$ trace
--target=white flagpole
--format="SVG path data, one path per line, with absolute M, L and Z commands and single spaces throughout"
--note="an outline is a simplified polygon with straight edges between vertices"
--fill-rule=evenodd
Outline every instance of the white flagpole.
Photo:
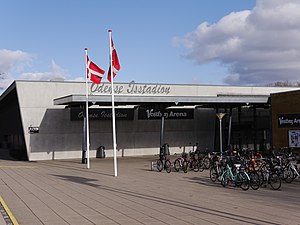
M 112 30 L 109 30 L 110 46 L 110 66 L 111 66 L 110 70 L 111 74 L 110 73 L 111 78 L 111 82 L 112 98 L 112 120 L 113 138 L 113 147 L 114 165 L 114 176 L 116 177 L 118 173 L 117 172 L 117 158 L 116 153 L 117 155 L 116 148 L 117 144 L 116 139 L 116 132 L 115 115 L 114 97 L 113 76 L 113 72 L 112 55 Z
M 90 161 L 89 150 L 90 146 L 89 133 L 89 117 L 88 100 L 88 82 L 87 65 L 87 60 L 85 60 L 86 62 L 86 77 L 85 81 L 86 85 L 86 149 L 87 165 L 87 169 L 91 168 L 90 167 Z M 85 48 L 85 52 L 86 58 L 87 59 L 88 54 L 87 50 L 89 49 Z

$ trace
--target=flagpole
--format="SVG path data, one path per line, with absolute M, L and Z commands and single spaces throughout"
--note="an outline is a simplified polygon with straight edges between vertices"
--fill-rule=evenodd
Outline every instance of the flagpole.
M 87 138 L 86 142 L 87 160 L 87 169 L 91 168 L 90 167 L 90 159 L 89 150 L 90 146 L 89 133 L 89 117 L 88 100 L 88 81 L 87 66 L 87 62 L 88 50 L 89 49 L 85 48 L 86 62 L 86 77 L 85 81 L 86 87 L 86 140 Z
M 113 70 L 112 53 L 112 30 L 108 30 L 109 34 L 110 44 L 110 64 L 111 68 L 110 71 L 111 81 L 112 99 L 112 120 L 113 138 L 113 148 L 114 166 L 114 176 L 116 177 L 118 173 L 117 170 L 117 155 L 116 148 L 117 144 L 116 139 L 116 131 L 115 114 L 114 98 L 114 94 L 113 77 Z

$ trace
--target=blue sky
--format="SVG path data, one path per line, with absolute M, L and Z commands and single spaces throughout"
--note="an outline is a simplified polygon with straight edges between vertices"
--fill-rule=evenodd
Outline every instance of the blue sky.
M 90 59 L 103 69 L 107 71 L 109 60 L 109 40 L 108 29 L 112 29 L 114 42 L 120 59 L 121 69 L 116 78 L 116 82 L 128 82 L 132 81 L 144 83 L 213 84 L 255 85 L 264 84 L 279 80 L 285 80 L 296 81 L 300 70 L 297 60 L 299 52 L 299 36 L 300 27 L 299 12 L 300 6 L 297 0 L 273 0 L 271 5 L 269 0 L 190 0 L 186 1 L 180 0 L 119 0 L 113 1 L 91 0 L 55 0 L 49 1 L 27 0 L 0 0 L 0 27 L 1 31 L 0 54 L 0 72 L 3 78 L 0 82 L 0 88 L 4 89 L 15 79 L 26 79 L 47 80 L 60 77 L 66 80 L 83 80 L 85 71 L 84 48 L 88 47 Z M 287 54 L 283 63 L 280 57 L 281 53 Z M 278 62 L 283 64 L 278 68 Z

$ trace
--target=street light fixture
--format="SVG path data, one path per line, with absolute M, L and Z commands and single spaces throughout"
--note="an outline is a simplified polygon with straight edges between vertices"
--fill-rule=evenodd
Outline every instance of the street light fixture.
M 215 115 L 219 118 L 220 126 L 220 153 L 222 159 L 223 150 L 222 152 L 222 118 L 227 114 L 225 113 L 218 113 Z

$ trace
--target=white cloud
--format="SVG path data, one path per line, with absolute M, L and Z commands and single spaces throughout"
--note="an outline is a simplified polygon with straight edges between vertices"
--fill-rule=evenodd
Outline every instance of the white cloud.
M 51 65 L 51 71 L 47 72 L 29 72 L 23 73 L 20 75 L 20 79 L 31 80 L 65 80 L 65 79 L 67 75 L 66 70 L 63 69 L 54 62 L 54 60 L 52 60 Z
M 3 90 L 7 88 L 12 82 L 14 80 L 10 79 L 9 79 L 5 77 L 1 77 L 0 80 L 0 96 L 1 94 L 1 90 Z
M 29 54 L 25 52 L 18 50 L 14 51 L 5 49 L 0 49 L 0 72 L 3 73 L 9 73 L 12 71 L 19 71 L 23 69 L 26 64 L 27 66 L 30 62 L 32 58 L 33 57 Z
M 11 50 L 4 49 L 0 49 L 0 89 L 4 89 L 9 86 L 10 83 L 14 80 L 13 73 L 17 73 L 21 71 L 27 66 L 29 65 L 32 59 L 31 55 L 25 52 L 18 50 L 15 51 Z
M 186 57 L 200 64 L 216 61 L 220 62 L 227 67 L 230 74 L 224 78 L 224 82 L 231 84 L 265 84 L 277 81 L 287 80 L 292 81 L 299 81 L 300 69 L 300 65 L 299 61 L 300 57 L 300 0 L 257 0 L 256 6 L 251 11 L 247 10 L 238 12 L 234 12 L 224 17 L 216 23 L 212 24 L 205 22 L 201 23 L 195 30 L 181 38 L 175 38 L 175 41 L 183 45 L 187 50 Z
M 50 71 L 46 72 L 27 72 L 30 67 L 33 57 L 31 54 L 24 52 L 20 50 L 16 50 L 16 51 L 4 49 L 0 49 L 0 90 L 8 87 L 15 79 L 36 80 L 64 80 L 68 76 L 67 71 L 62 68 L 58 65 L 52 60 L 50 68 Z

